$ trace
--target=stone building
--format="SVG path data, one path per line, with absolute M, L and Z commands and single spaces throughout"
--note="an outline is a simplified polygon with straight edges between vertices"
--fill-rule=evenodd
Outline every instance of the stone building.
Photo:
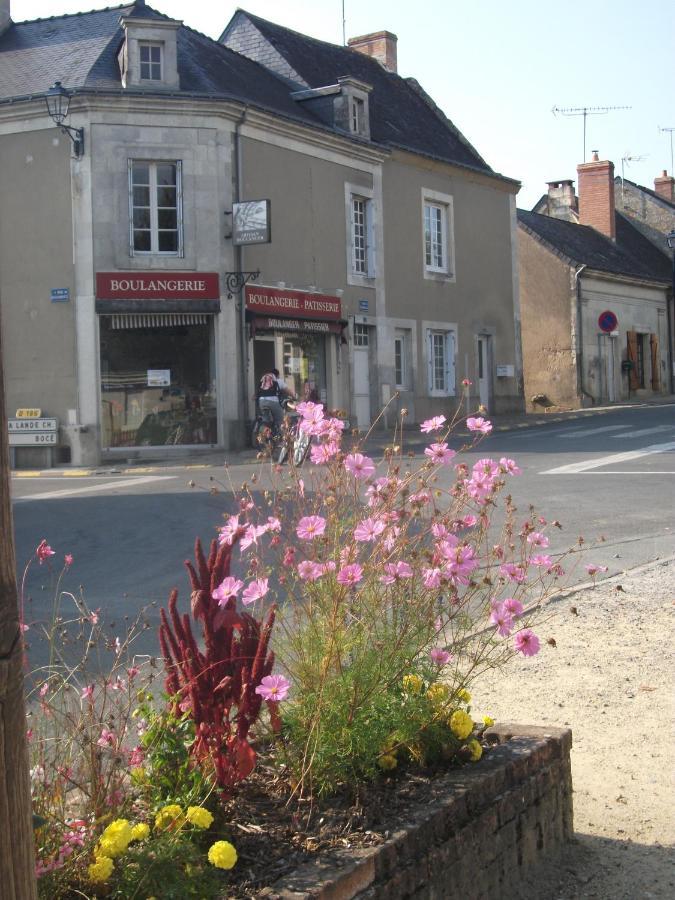
M 8 408 L 37 407 L 60 420 L 60 460 L 82 466 L 120 457 L 170 455 L 243 445 L 260 373 L 275 364 L 295 391 L 347 410 L 351 420 L 366 429 L 388 401 L 387 423 L 404 404 L 413 422 L 456 406 L 464 377 L 474 382 L 472 401 L 499 412 L 523 407 L 514 213 L 518 182 L 495 173 L 415 81 L 396 73 L 396 38 L 387 32 L 361 38 L 347 48 L 319 42 L 238 11 L 217 43 L 139 1 L 86 13 L 13 24 L 8 0 L 0 0 L 0 302 Z M 58 80 L 70 101 L 64 132 L 47 113 L 46 98 L 59 100 Z M 38 464 L 37 447 L 16 448 L 18 464 Z
M 572 408 L 671 393 L 672 351 L 672 294 L 670 261 L 623 210 L 617 211 L 613 163 L 600 160 L 596 152 L 592 161 L 578 166 L 578 198 L 571 180 L 550 181 L 548 191 L 531 212 L 518 210 L 524 382 L 527 409 L 548 406 Z

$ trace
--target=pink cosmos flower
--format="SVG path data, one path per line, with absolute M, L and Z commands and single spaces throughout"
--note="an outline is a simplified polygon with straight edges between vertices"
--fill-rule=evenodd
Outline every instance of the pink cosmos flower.
M 500 465 L 504 471 L 513 476 L 522 474 L 522 469 L 516 465 L 515 461 L 509 458 L 503 457 L 500 460 Z
M 221 583 L 212 593 L 212 598 L 218 601 L 218 606 L 224 606 L 231 597 L 236 597 L 243 586 L 243 582 L 231 576 L 227 576 Z
M 48 693 L 49 689 L 49 683 L 45 682 L 41 687 L 39 691 L 39 696 L 42 698 Z
M 109 683 L 111 690 L 116 691 L 121 691 L 125 689 L 126 683 L 120 676 L 116 676 L 114 680 Z
M 270 516 L 267 521 L 267 527 L 269 531 L 274 532 L 281 532 L 281 524 L 280 520 L 276 517 Z
M 104 747 L 112 746 L 115 742 L 115 733 L 104 727 L 101 732 L 99 739 L 97 741 L 97 745 Z
M 447 559 L 451 559 L 454 558 L 456 549 L 459 544 L 459 540 L 455 534 L 447 533 L 437 545 L 437 549 L 440 554 Z
M 462 518 L 462 524 L 467 527 L 472 527 L 476 525 L 478 521 L 478 517 L 474 514 L 468 514 Z
M 414 493 L 410 494 L 409 498 L 409 502 L 414 505 L 418 506 L 422 506 L 430 502 L 432 498 L 430 491 L 426 489 L 423 489 Z
M 127 673 L 130 683 L 138 675 L 140 674 L 140 668 L 137 666 L 132 666 L 127 669 Z
M 242 595 L 242 603 L 245 605 L 249 605 L 263 598 L 267 593 L 269 589 L 267 578 L 261 578 L 253 581 L 246 587 Z
M 289 546 L 285 551 L 282 563 L 284 567 L 290 567 L 294 564 L 295 556 L 295 548 Z
M 384 532 L 386 528 L 386 522 L 378 518 L 366 518 L 357 525 L 354 531 L 354 537 L 356 541 L 363 542 L 371 542 L 376 540 L 378 536 Z
M 19 627 L 21 632 L 21 633 L 25 633 L 29 631 L 30 630 L 30 626 L 28 624 L 24 623 L 20 623 Z
M 422 573 L 422 579 L 424 586 L 428 589 L 436 589 L 440 587 L 442 574 L 440 568 L 425 568 Z
M 431 531 L 433 535 L 436 539 L 440 540 L 444 538 L 450 534 L 449 530 L 444 523 L 438 522 L 434 522 L 431 527 Z
M 398 560 L 396 563 L 386 563 L 384 566 L 385 574 L 379 579 L 382 584 L 392 584 L 399 580 L 413 577 L 413 571 L 411 567 L 407 562 Z
M 466 378 L 462 379 L 462 385 L 465 387 L 471 386 L 473 383 L 470 379 Z
M 481 417 L 468 417 L 466 424 L 468 430 L 472 432 L 480 432 L 487 435 L 491 432 L 493 427 L 491 422 Z
M 530 565 L 537 567 L 542 567 L 547 568 L 551 566 L 552 562 L 552 558 L 548 555 L 541 554 L 537 554 L 530 557 L 529 561 Z
M 83 688 L 81 692 L 81 700 L 88 700 L 93 703 L 94 685 L 90 684 Z
M 36 554 L 38 558 L 40 566 L 44 562 L 51 556 L 55 555 L 55 551 L 47 544 L 46 539 L 43 539 L 40 543 L 36 549 Z
M 219 529 L 219 534 L 218 541 L 219 545 L 232 545 L 236 535 L 240 527 L 239 520 L 239 514 L 228 517 L 226 525 Z
M 423 422 L 420 426 L 420 431 L 423 433 L 428 433 L 440 430 L 446 421 L 446 417 L 444 415 L 440 415 L 431 418 Z
M 452 660 L 452 655 L 447 651 L 441 648 L 437 647 L 431 650 L 429 655 L 433 663 L 439 666 L 444 666 Z
M 319 579 L 324 573 L 323 566 L 319 563 L 308 560 L 303 560 L 298 565 L 298 574 L 301 579 L 308 581 L 314 581 Z
M 290 683 L 283 675 L 269 675 L 262 678 L 259 686 L 255 688 L 255 693 L 259 695 L 268 702 L 280 702 L 287 698 L 290 688 Z
M 370 477 L 375 471 L 375 466 L 371 458 L 360 453 L 354 453 L 347 456 L 344 462 L 345 469 L 357 479 L 364 480 Z
M 320 516 L 313 515 L 304 517 L 299 520 L 296 530 L 298 537 L 302 540 L 310 541 L 324 534 L 326 526 L 326 519 Z
M 524 608 L 522 602 L 514 598 L 505 598 L 502 604 L 502 608 L 510 615 L 515 618 L 519 617 L 523 614 Z
M 69 567 L 72 565 L 73 561 L 73 555 L 71 554 L 65 554 L 64 558 L 64 562 L 65 566 Z
M 331 458 L 339 452 L 339 447 L 335 441 L 329 441 L 329 442 L 311 446 L 310 455 L 311 462 L 317 465 L 325 464 L 329 462 Z
M 326 562 L 321 566 L 322 574 L 326 574 L 331 571 L 335 571 L 336 567 L 336 563 L 332 560 Z
M 139 744 L 129 752 L 128 756 L 128 760 L 129 766 L 133 767 L 137 767 L 141 765 L 144 761 L 145 757 L 145 753 L 143 749 Z
M 307 402 L 301 402 L 296 405 L 296 412 L 303 417 L 303 421 L 311 423 L 317 423 L 324 419 L 324 410 L 322 404 L 317 404 L 308 400 Z
M 261 526 L 251 525 L 247 526 L 240 540 L 240 549 L 242 553 L 249 547 L 254 544 L 257 546 L 258 538 L 265 534 L 269 530 L 269 526 L 266 524 Z
M 99 621 L 99 616 L 100 608 L 95 611 L 91 612 L 88 618 L 91 624 L 96 625 Z
M 352 563 L 346 565 L 341 568 L 337 575 L 337 582 L 344 585 L 352 586 L 359 582 L 363 577 L 363 569 L 361 565 L 357 563 Z
M 540 642 L 537 636 L 529 629 L 525 629 L 516 634 L 514 641 L 515 649 L 520 652 L 525 656 L 531 656 L 536 655 L 540 648 Z
M 547 536 L 540 532 L 532 532 L 526 538 L 527 542 L 535 546 L 543 548 L 547 548 L 549 545 L 549 540 Z
M 608 571 L 608 567 L 599 565 L 589 564 L 585 566 L 587 573 L 592 577 L 599 573 L 603 573 Z
M 517 583 L 524 583 L 526 580 L 526 574 L 523 568 L 513 563 L 506 563 L 500 566 L 500 574 L 506 577 L 510 581 Z
M 485 476 L 489 478 L 493 478 L 499 474 L 500 474 L 500 469 L 498 464 L 490 458 L 482 458 L 475 463 L 472 467 L 472 472 L 476 474 Z
M 490 621 L 497 626 L 497 630 L 500 636 L 505 637 L 509 636 L 513 628 L 513 620 L 511 615 L 504 609 L 502 604 L 497 604 L 493 609 L 490 616 Z

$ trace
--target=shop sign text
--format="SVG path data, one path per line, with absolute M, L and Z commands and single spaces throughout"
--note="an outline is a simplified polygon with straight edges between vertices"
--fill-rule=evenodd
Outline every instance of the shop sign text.
M 322 334 L 330 333 L 339 334 L 342 332 L 342 326 L 338 323 L 334 322 L 266 317 L 256 317 L 254 320 L 254 326 L 255 330 L 274 330 L 300 332 Z
M 220 295 L 219 273 L 180 273 L 154 272 L 122 272 L 110 273 L 100 272 L 96 274 L 96 299 L 114 300 L 173 299 L 218 299 Z
M 339 320 L 341 316 L 341 302 L 340 297 L 309 292 L 278 288 L 254 286 L 246 286 L 246 308 L 250 311 L 280 316 L 297 317 L 316 319 Z

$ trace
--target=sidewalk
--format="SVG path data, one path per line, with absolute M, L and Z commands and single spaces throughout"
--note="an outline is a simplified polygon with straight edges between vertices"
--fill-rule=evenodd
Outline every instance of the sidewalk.
M 129 474 L 149 474 L 161 469 L 172 468 L 197 469 L 220 466 L 226 461 L 232 465 L 243 464 L 254 461 L 257 453 L 253 449 L 233 450 L 195 449 L 180 455 L 163 459 L 145 458 L 131 459 L 132 455 L 139 451 L 135 448 L 129 448 L 129 458 L 106 462 L 96 467 L 79 469 L 67 466 L 41 470 L 13 470 L 12 475 L 17 478 L 45 477 L 88 477 L 122 473 Z M 541 427 L 571 420 L 591 418 L 619 410 L 663 405 L 672 407 L 675 417 L 675 396 L 669 395 L 651 400 L 575 410 L 534 413 L 484 415 L 493 423 L 493 433 Z M 393 426 L 389 430 L 381 429 L 374 430 L 363 443 L 364 449 L 372 455 L 381 455 L 385 448 L 391 445 Z M 429 443 L 429 436 L 421 433 L 418 425 L 406 425 L 404 429 L 404 452 L 421 452 Z M 455 432 L 456 438 L 467 439 L 470 433 L 461 425 Z

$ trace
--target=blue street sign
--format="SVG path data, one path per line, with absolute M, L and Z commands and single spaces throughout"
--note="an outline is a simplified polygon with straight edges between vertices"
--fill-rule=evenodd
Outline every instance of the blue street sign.
M 66 302 L 70 300 L 69 288 L 60 288 L 56 289 L 51 289 L 50 296 L 51 294 L 51 302 Z
M 369 308 L 369 300 L 365 299 L 361 299 L 360 301 L 359 299 L 359 310 L 367 312 Z

